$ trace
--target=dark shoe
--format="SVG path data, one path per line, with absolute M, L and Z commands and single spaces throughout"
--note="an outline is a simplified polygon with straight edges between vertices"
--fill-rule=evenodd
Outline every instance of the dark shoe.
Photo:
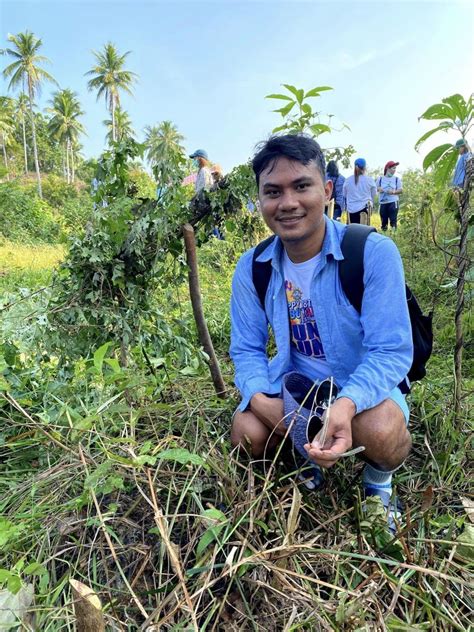
M 384 490 L 368 486 L 364 488 L 364 498 L 373 497 L 379 497 L 383 506 L 386 511 L 388 526 L 391 533 L 395 535 L 397 532 L 397 527 L 402 523 L 402 517 L 403 507 L 397 497 Z

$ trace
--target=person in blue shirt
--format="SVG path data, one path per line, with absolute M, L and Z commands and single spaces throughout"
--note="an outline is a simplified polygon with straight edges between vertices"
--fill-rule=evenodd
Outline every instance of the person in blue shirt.
M 340 174 L 337 163 L 338 162 L 332 160 L 327 163 L 326 172 L 327 180 L 331 180 L 333 184 L 332 194 L 330 199 L 334 199 L 334 208 L 333 219 L 340 220 L 344 203 L 343 196 L 343 186 L 346 178 Z
M 374 180 L 370 177 L 366 175 L 367 164 L 365 158 L 356 158 L 354 165 L 354 174 L 348 177 L 345 181 L 343 187 L 344 206 L 348 214 L 348 223 L 364 223 L 364 219 L 370 217 L 370 210 L 369 206 L 373 207 L 376 195 L 376 186 Z
M 377 190 L 379 194 L 381 225 L 382 230 L 386 232 L 390 221 L 390 227 L 395 230 L 397 227 L 397 222 L 399 206 L 399 195 L 403 193 L 402 185 L 402 181 L 400 177 L 395 175 L 396 168 L 400 163 L 389 160 L 384 167 L 384 175 L 377 178 Z
M 451 183 L 453 187 L 462 188 L 464 187 L 465 174 L 466 168 L 466 163 L 468 159 L 471 155 L 469 147 L 465 139 L 460 139 L 455 143 L 455 147 L 459 150 L 459 157 L 455 169 L 454 175 Z
M 309 459 L 319 466 L 330 468 L 352 446 L 366 446 L 362 456 L 366 462 L 363 480 L 366 495 L 376 495 L 381 498 L 392 520 L 396 510 L 391 498 L 391 473 L 402 464 L 411 449 L 411 439 L 407 427 L 409 413 L 405 399 L 398 387 L 408 373 L 412 362 L 413 348 L 401 257 L 393 241 L 376 232 L 369 234 L 364 251 L 364 295 L 360 315 L 342 291 L 337 264 L 342 259 L 341 244 L 347 226 L 324 215 L 324 208 L 332 193 L 332 181 L 326 181 L 324 159 L 320 146 L 309 136 L 297 134 L 272 137 L 261 146 L 252 163 L 256 178 L 261 212 L 266 223 L 276 237 L 258 257 L 256 261 L 271 261 L 272 271 L 263 309 L 253 282 L 252 271 L 253 249 L 246 252 L 237 264 L 232 283 L 230 353 L 235 366 L 235 380 L 243 400 L 232 418 L 231 443 L 248 450 L 254 458 L 262 457 L 268 448 L 275 448 L 285 435 L 282 381 L 285 374 L 295 370 L 318 382 L 332 375 L 339 390 L 337 399 L 332 406 L 325 443 L 321 446 L 317 437 L 305 446 Z M 268 324 L 273 331 L 277 351 L 271 359 L 267 354 Z

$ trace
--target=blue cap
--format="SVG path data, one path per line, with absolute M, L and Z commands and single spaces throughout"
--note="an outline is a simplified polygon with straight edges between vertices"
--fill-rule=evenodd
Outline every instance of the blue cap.
M 366 167 L 366 160 L 362 158 L 357 158 L 354 164 L 361 169 L 365 169 Z
M 190 158 L 194 158 L 201 157 L 207 160 L 208 160 L 208 154 L 205 150 L 201 149 L 197 149 L 194 153 L 189 156 Z

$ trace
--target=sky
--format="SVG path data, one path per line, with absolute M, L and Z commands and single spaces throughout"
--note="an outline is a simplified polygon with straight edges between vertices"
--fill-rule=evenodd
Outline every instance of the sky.
M 34 1 L 0 0 L 1 49 L 8 45 L 7 34 L 30 30 L 44 42 L 41 52 L 52 61 L 46 67 L 62 87 L 77 91 L 85 114 L 83 121 L 88 135 L 82 138 L 84 157 L 98 156 L 104 148 L 106 130 L 101 121 L 108 118 L 105 101 L 87 90 L 86 72 L 94 65 L 94 53 L 110 40 L 120 52 L 131 51 L 126 66 L 140 76 L 132 97 L 124 94 L 121 106 L 129 112 L 139 141 L 144 139 L 143 128 L 170 119 L 184 136 L 187 152 L 204 147 L 212 160 L 226 171 L 252 157 L 255 145 L 281 123 L 280 115 L 272 112 L 277 106 L 264 95 L 282 91 L 281 84 L 288 83 L 307 90 L 325 84 L 335 88 L 312 102 L 315 108 L 350 126 L 350 130 L 319 137 L 322 147 L 353 144 L 357 156 L 365 157 L 370 170 L 381 167 L 389 160 L 400 161 L 400 170 L 421 167 L 423 157 L 436 142 L 428 143 L 419 154 L 413 149 L 417 139 L 433 125 L 417 119 L 430 105 L 456 92 L 466 97 L 474 90 L 474 2 L 465 1 L 414 2 L 410 1 L 332 2 L 285 0 L 148 1 L 86 0 Z M 45 108 L 55 86 L 44 84 L 38 104 Z M 0 94 L 6 94 L 8 83 L 0 76 Z M 0 56 L 0 67 L 4 69 L 9 59 Z M 457 137 L 446 136 L 437 142 L 455 141 Z

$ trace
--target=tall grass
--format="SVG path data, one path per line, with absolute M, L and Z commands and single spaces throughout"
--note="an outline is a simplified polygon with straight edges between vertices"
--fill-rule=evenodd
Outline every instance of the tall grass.
M 155 361 L 153 372 L 137 352 L 134 365 L 124 368 L 114 362 L 112 349 L 105 358 L 93 351 L 67 370 L 57 368 L 54 358 L 43 358 L 37 367 L 28 364 L 27 352 L 4 372 L 9 388 L 0 392 L 0 581 L 13 590 L 30 583 L 35 591 L 34 617 L 36 629 L 52 632 L 74 629 L 75 621 L 69 578 L 79 579 L 95 590 L 102 600 L 107 630 L 247 630 L 251 631 L 342 630 L 469 630 L 472 610 L 472 548 L 464 540 L 471 534 L 466 499 L 470 494 L 469 403 L 466 397 L 463 419 L 457 427 L 452 426 L 452 328 L 453 300 L 447 288 L 439 297 L 435 320 L 436 345 L 427 378 L 413 388 L 411 426 L 415 449 L 395 477 L 396 489 L 405 503 L 407 523 L 391 538 L 381 508 L 375 501 L 363 512 L 358 484 L 362 465 L 353 459 L 337 466 L 327 475 L 324 490 L 310 493 L 297 479 L 298 465 L 287 448 L 261 462 L 244 460 L 229 448 L 229 426 L 238 395 L 232 388 L 232 368 L 226 354 L 229 328 L 228 303 L 234 244 L 215 242 L 201 249 L 204 303 L 232 397 L 225 401 L 216 399 L 206 373 L 196 368 L 189 375 Z M 395 236 L 407 262 L 407 280 L 428 303 L 443 273 L 444 259 L 425 242 L 413 245 L 411 233 L 403 229 Z M 177 325 L 191 318 L 185 287 L 168 288 L 164 306 Z M 22 324 L 13 326 L 6 311 L 2 323 L 13 343 L 22 339 Z M 36 297 L 31 296 L 26 311 L 34 311 Z

